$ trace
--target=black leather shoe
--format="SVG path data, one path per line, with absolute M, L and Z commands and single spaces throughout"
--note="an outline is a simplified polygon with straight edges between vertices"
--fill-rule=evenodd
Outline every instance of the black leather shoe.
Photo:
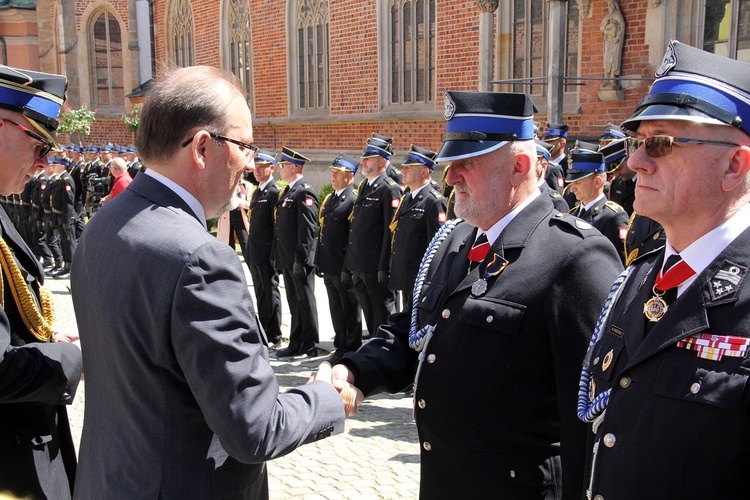
M 275 353 L 276 358 L 284 358 L 291 357 L 297 354 L 298 354 L 298 348 L 294 348 L 290 346 L 284 349 L 278 350 Z
M 318 355 L 318 351 L 317 347 L 313 344 L 313 346 L 300 348 L 297 353 L 292 356 L 293 359 L 302 359 L 315 357 Z

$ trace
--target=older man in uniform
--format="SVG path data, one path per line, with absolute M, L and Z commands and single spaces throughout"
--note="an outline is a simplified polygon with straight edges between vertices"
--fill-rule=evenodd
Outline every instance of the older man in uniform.
M 412 144 L 402 166 L 403 179 L 407 189 L 403 196 L 390 224 L 392 234 L 391 257 L 391 273 L 389 281 L 389 288 L 399 293 L 402 301 L 409 301 L 412 293 L 417 272 L 425 250 L 437 231 L 446 222 L 447 201 L 431 182 L 431 173 L 435 169 L 437 153 Z
M 624 262 L 624 241 L 627 235 L 628 215 L 622 207 L 606 199 L 604 192 L 604 184 L 606 180 L 606 170 L 602 154 L 581 150 L 580 152 L 571 154 L 572 162 L 565 180 L 570 183 L 570 188 L 580 202 L 569 211 L 574 215 L 591 224 L 603 234 L 609 240 Z
M 345 283 L 340 279 L 347 248 L 350 222 L 349 217 L 358 192 L 353 187 L 353 179 L 359 162 L 343 153 L 333 160 L 331 167 L 331 183 L 334 189 L 322 202 L 319 213 L 320 233 L 315 259 L 317 272 L 322 276 L 326 287 L 332 323 L 334 331 L 334 351 L 328 361 L 332 363 L 341 358 L 347 352 L 355 351 L 360 347 L 362 340 L 362 316 L 358 296 L 351 283 Z
M 37 259 L 12 225 L 4 211 L 0 208 L 0 262 L 4 300 L 0 309 L 0 490 L 15 497 L 69 499 L 72 495 L 76 465 L 76 455 L 69 427 L 65 405 L 72 402 L 79 382 L 82 368 L 81 352 L 77 346 L 69 343 L 74 337 L 56 334 L 52 320 L 51 297 L 42 287 L 44 275 Z M 25 184 L 47 163 L 46 154 L 57 144 L 53 135 L 57 125 L 57 115 L 63 103 L 67 82 L 65 77 L 0 66 L 0 195 L 20 192 Z
M 586 429 L 575 417 L 575 384 L 588 340 L 588 331 L 595 324 L 601 304 L 622 265 L 608 241 L 588 223 L 557 211 L 538 190 L 533 125 L 534 104 L 524 93 L 445 92 L 446 131 L 438 160 L 452 162 L 446 178 L 456 194 L 456 213 L 466 221 L 448 221 L 429 245 L 416 282 L 414 302 L 380 329 L 384 337 L 374 339 L 333 366 L 335 381 L 349 401 L 352 383 L 367 396 L 383 391 L 399 392 L 413 380 L 416 419 L 421 449 L 420 498 L 550 498 L 581 499 L 583 487 Z
M 288 347 L 276 352 L 276 357 L 317 357 L 317 345 L 319 338 L 317 304 L 314 292 L 314 257 L 316 242 L 315 237 L 318 227 L 318 199 L 312 187 L 303 178 L 303 167 L 310 159 L 299 153 L 288 148 L 283 147 L 279 169 L 281 179 L 288 183 L 281 192 L 275 206 L 275 232 L 274 263 L 276 270 L 282 274 L 291 315 L 290 340 Z
M 595 443 L 591 448 L 589 495 L 593 498 L 746 498 L 747 472 L 750 468 L 750 391 L 747 383 L 750 377 L 750 280 L 750 64 L 714 55 L 675 41 L 669 44 L 653 86 L 622 126 L 637 135 L 630 141 L 629 166 L 638 174 L 634 210 L 661 223 L 667 235 L 665 248 L 638 257 L 613 287 L 587 353 L 579 390 L 579 417 L 594 424 Z
M 395 181 L 386 175 L 386 166 L 393 153 L 390 144 L 374 136 L 368 140 L 362 155 L 361 169 L 365 178 L 360 185 L 350 218 L 350 232 L 342 278 L 345 283 L 352 279 L 360 301 L 369 335 L 374 337 L 379 326 L 387 321 L 388 315 L 395 312 L 395 295 L 388 287 L 391 265 L 391 233 L 389 226 L 400 200 L 402 189 Z

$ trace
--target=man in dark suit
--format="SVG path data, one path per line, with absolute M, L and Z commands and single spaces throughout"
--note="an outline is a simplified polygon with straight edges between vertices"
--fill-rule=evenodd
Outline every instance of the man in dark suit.
M 664 248 L 638 257 L 616 283 L 607 301 L 585 362 L 579 389 L 579 418 L 594 423 L 590 462 L 589 498 L 742 498 L 747 496 L 747 472 L 750 468 L 749 370 L 750 326 L 750 124 L 750 65 L 671 41 L 649 93 L 622 126 L 637 135 L 630 141 L 628 166 L 638 174 L 634 210 L 662 224 L 667 237 Z
M 428 249 L 415 286 L 416 300 L 402 313 L 392 316 L 381 331 L 385 338 L 375 338 L 334 365 L 334 378 L 345 397 L 353 391 L 352 383 L 366 395 L 400 391 L 413 380 L 415 415 L 421 450 L 420 498 L 582 498 L 586 429 L 573 415 L 576 399 L 575 384 L 590 332 L 596 322 L 601 304 L 622 265 L 608 241 L 584 222 L 555 210 L 537 188 L 536 159 L 532 121 L 535 108 L 529 96 L 517 93 L 445 92 L 446 135 L 438 160 L 452 162 L 446 178 L 456 194 L 456 213 L 466 221 L 447 221 Z
M 571 208 L 570 213 L 591 224 L 603 234 L 611 243 L 620 256 L 623 263 L 625 258 L 624 241 L 627 235 L 628 221 L 628 214 L 618 205 L 606 199 L 603 191 L 606 178 L 606 171 L 602 154 L 582 150 L 571 154 L 572 163 L 565 181 L 570 182 L 570 188 L 578 200 L 578 204 Z
M 334 159 L 331 166 L 331 182 L 334 192 L 329 194 L 321 204 L 319 213 L 320 233 L 315 259 L 317 271 L 323 278 L 326 288 L 334 333 L 334 351 L 328 361 L 332 363 L 341 358 L 347 352 L 355 351 L 360 347 L 362 340 L 362 332 L 361 309 L 358 298 L 348 275 L 342 280 L 341 275 L 348 243 L 349 227 L 349 218 L 357 193 L 352 184 L 358 165 L 358 161 L 342 153 Z
M 272 176 L 277 162 L 271 152 L 259 151 L 255 158 L 254 177 L 258 184 L 250 198 L 248 221 L 248 233 L 245 258 L 251 274 L 260 322 L 264 329 L 270 346 L 278 347 L 282 339 L 281 324 L 281 302 L 279 290 L 279 276 L 274 267 L 271 260 L 274 241 L 274 212 L 280 189 Z
M 368 140 L 361 158 L 361 168 L 365 178 L 360 185 L 350 218 L 350 230 L 344 270 L 353 277 L 353 283 L 359 297 L 369 335 L 375 335 L 379 326 L 387 321 L 388 315 L 395 312 L 395 294 L 388 287 L 391 265 L 391 233 L 389 226 L 400 200 L 402 189 L 395 181 L 386 175 L 386 164 L 393 154 L 391 145 L 375 135 Z
M 52 298 L 43 287 L 44 274 L 38 260 L 13 226 L 5 211 L 0 207 L 0 262 L 4 300 L 0 309 L 0 490 L 15 497 L 68 499 L 72 497 L 76 466 L 76 456 L 65 407 L 73 401 L 82 370 L 81 352 L 77 345 L 71 344 L 77 337 L 57 333 L 52 322 Z M 25 184 L 47 163 L 46 154 L 57 144 L 53 134 L 57 126 L 57 115 L 64 101 L 67 82 L 65 77 L 0 66 L 0 194 L 5 195 L 21 192 Z
M 315 382 L 281 393 L 268 359 L 267 341 L 256 318 L 240 261 L 230 247 L 209 234 L 204 221 L 238 205 L 237 186 L 252 164 L 254 152 L 251 116 L 241 83 L 232 75 L 216 68 L 195 65 L 162 75 L 146 96 L 136 142 L 141 156 L 149 168 L 134 179 L 129 188 L 101 209 L 84 230 L 72 267 L 73 301 L 83 346 L 87 396 L 75 494 L 81 498 L 217 498 L 252 499 L 268 497 L 265 461 L 289 453 L 297 446 L 343 431 L 344 412 L 340 396 L 329 383 Z
M 437 153 L 411 144 L 402 167 L 402 172 L 407 191 L 403 195 L 389 227 L 392 233 L 391 260 L 391 273 L 389 281 L 389 288 L 399 293 L 402 301 L 410 301 L 417 272 L 425 250 L 437 231 L 446 222 L 447 201 L 431 182 L 431 174 L 437 164 L 435 160 Z
M 284 147 L 281 154 L 279 169 L 281 179 L 287 183 L 279 195 L 275 208 L 275 242 L 273 259 L 276 270 L 283 275 L 287 300 L 291 314 L 290 337 L 289 346 L 276 352 L 276 357 L 317 357 L 317 345 L 319 338 L 317 304 L 314 292 L 314 256 L 316 244 L 316 233 L 318 229 L 318 198 L 311 185 L 303 179 L 304 164 L 311 160 L 300 153 Z

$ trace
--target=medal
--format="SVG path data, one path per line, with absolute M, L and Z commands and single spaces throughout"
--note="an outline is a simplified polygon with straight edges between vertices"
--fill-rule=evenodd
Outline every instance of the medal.
M 488 285 L 487 281 L 483 278 L 473 283 L 471 290 L 472 295 L 478 297 L 483 295 L 487 291 Z
M 655 287 L 653 289 L 654 296 L 647 301 L 644 305 L 643 312 L 647 319 L 651 322 L 658 322 L 668 310 L 668 304 L 661 298 L 664 292 L 658 293 Z

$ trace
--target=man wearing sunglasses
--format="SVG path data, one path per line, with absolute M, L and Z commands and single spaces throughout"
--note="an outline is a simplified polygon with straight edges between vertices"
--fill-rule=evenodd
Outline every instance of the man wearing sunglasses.
M 234 250 L 206 231 L 206 219 L 238 207 L 237 188 L 244 174 L 252 169 L 254 153 L 252 120 L 243 87 L 233 74 L 214 68 L 197 65 L 162 74 L 145 99 L 135 145 L 148 168 L 89 221 L 74 256 L 71 279 L 76 317 L 81 334 L 88 385 L 75 494 L 81 498 L 269 498 L 265 461 L 289 453 L 298 446 L 343 431 L 345 413 L 340 396 L 329 382 L 312 382 L 282 394 L 269 361 L 268 342 L 254 309 L 240 259 Z
M 750 278 L 750 64 L 715 55 L 674 41 L 669 46 L 650 92 L 622 126 L 635 136 L 629 139 L 628 166 L 637 173 L 634 211 L 662 224 L 667 236 L 664 247 L 637 257 L 617 282 L 603 308 L 606 315 L 594 333 L 580 381 L 578 417 L 593 424 L 594 440 L 590 457 L 589 498 L 738 498 L 747 496 L 747 472 L 750 468 L 750 371 Z
M 72 403 L 80 379 L 82 364 L 80 348 L 71 343 L 76 337 L 56 334 L 52 320 L 51 296 L 43 289 L 44 274 L 38 260 L 13 226 L 4 210 L 0 208 L 0 262 L 3 296 L 0 309 L 0 491 L 24 498 L 71 498 L 76 466 L 75 451 L 64 405 Z M 67 82 L 65 77 L 0 66 L 0 194 L 5 195 L 22 192 L 25 184 L 47 164 L 46 154 L 56 145 L 54 133 L 57 127 L 57 115 L 64 101 Z

